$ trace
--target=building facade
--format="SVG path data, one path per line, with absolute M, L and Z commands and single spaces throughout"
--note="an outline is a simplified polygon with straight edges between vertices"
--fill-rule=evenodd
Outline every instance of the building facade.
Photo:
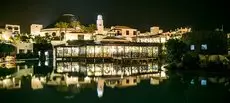
M 17 54 L 22 53 L 32 53 L 33 51 L 33 43 L 17 43 L 16 46 L 17 50 Z
M 115 32 L 115 36 L 119 36 L 126 37 L 126 39 L 131 41 L 133 37 L 137 36 L 138 31 L 136 30 L 138 29 L 134 29 L 126 26 L 113 26 L 112 25 L 111 30 Z

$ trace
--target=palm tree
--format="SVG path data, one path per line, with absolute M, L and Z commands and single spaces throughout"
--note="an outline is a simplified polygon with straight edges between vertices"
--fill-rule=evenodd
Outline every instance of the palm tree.
M 49 43 L 51 39 L 51 36 L 47 33 L 46 32 L 45 36 L 44 40 L 45 38 Z
M 0 57 L 3 56 L 4 57 L 13 53 L 14 52 L 16 52 L 16 47 L 10 44 L 8 44 L 0 43 Z
M 59 22 L 54 25 L 58 28 L 59 28 L 60 31 L 59 32 L 61 36 L 65 38 L 65 35 L 67 30 L 69 26 L 69 23 L 63 22 Z M 65 31 L 65 34 L 63 35 L 61 35 L 61 32 L 64 27 Z
M 94 33 L 96 29 L 96 25 L 94 24 L 90 24 L 88 27 L 88 32 L 90 33 Z
M 76 27 L 80 27 L 81 25 L 79 21 L 74 21 L 69 24 L 75 29 L 76 32 Z
M 94 33 L 96 29 L 96 25 L 94 24 L 90 24 L 90 26 L 89 24 L 87 28 L 86 26 L 86 29 L 87 33 L 92 33 L 92 39 L 94 39 L 93 34 Z
M 81 28 L 81 32 L 85 32 L 83 33 L 87 32 L 87 27 L 86 27 L 83 25 L 81 25 L 80 28 Z

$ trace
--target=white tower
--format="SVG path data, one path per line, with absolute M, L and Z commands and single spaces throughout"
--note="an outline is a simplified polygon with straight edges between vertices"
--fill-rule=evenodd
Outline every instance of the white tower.
M 103 20 L 102 15 L 98 15 L 97 18 L 97 33 L 99 34 L 103 34 L 104 30 Z
M 31 31 L 29 32 L 33 35 L 39 35 L 40 34 L 43 27 L 43 25 L 37 24 L 32 24 L 30 28 Z

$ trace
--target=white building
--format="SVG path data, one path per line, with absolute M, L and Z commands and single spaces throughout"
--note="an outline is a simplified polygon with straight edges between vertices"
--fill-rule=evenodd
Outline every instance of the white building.
M 170 37 L 166 35 L 165 36 L 162 32 L 164 31 L 159 28 L 161 27 L 157 27 L 155 26 L 150 28 L 150 32 L 142 33 L 136 37 L 136 42 L 140 42 L 151 43 L 166 43 L 167 40 L 171 38 Z
M 7 42 L 10 38 L 11 37 L 15 35 L 16 34 L 20 34 L 20 27 L 21 26 L 17 25 L 6 24 L 4 27 L 0 28 L 0 39 L 2 40 L 6 40 Z
M 159 35 L 152 35 L 140 36 L 136 37 L 136 41 L 138 42 L 151 43 L 166 43 L 168 39 L 169 41 L 170 37 L 169 36 L 161 35 L 163 34 Z
M 159 34 L 163 32 L 164 31 L 160 29 L 160 27 L 153 26 L 155 27 L 151 27 L 150 30 L 150 34 L 153 35 Z
M 16 44 L 17 50 L 17 54 L 20 53 L 30 53 L 28 52 L 32 53 L 33 51 L 33 43 L 18 43 Z
M 64 40 L 62 41 L 75 40 L 92 40 L 93 38 L 93 34 L 91 33 L 86 33 L 82 32 L 82 29 L 78 27 L 74 28 L 74 27 L 63 28 L 59 28 L 55 27 L 55 23 L 60 22 L 65 22 L 70 23 L 74 21 L 75 21 L 75 19 L 74 15 L 69 14 L 65 14 L 59 18 L 63 18 L 61 19 L 56 22 L 45 28 L 43 28 L 43 25 L 37 24 L 32 24 L 30 30 L 32 35 L 36 36 L 37 35 L 43 36 L 50 35 L 52 37 L 59 37 L 63 35 L 64 35 Z M 104 30 L 103 22 L 101 14 L 100 16 L 99 14 L 97 22 L 98 26 L 97 27 L 99 32 L 103 32 Z M 59 38 L 58 41 L 60 41 Z
M 137 31 L 138 33 L 137 29 L 135 29 L 125 26 L 113 26 L 111 27 L 112 31 L 114 31 L 116 35 L 115 36 L 127 37 L 126 38 L 126 39 L 131 41 L 133 37 L 137 36 Z
M 18 25 L 6 24 L 5 27 L 6 31 L 9 31 L 13 33 L 14 34 L 20 34 L 20 25 Z
M 31 28 L 30 32 L 31 34 L 36 36 L 40 34 L 42 29 L 43 29 L 43 25 L 39 24 L 33 24 L 29 27 Z
M 228 33 L 227 36 L 227 38 L 230 38 L 230 33 Z

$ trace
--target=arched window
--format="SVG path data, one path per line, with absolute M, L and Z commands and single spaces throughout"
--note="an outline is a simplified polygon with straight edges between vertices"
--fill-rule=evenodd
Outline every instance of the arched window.
M 53 32 L 52 35 L 54 38 L 56 36 L 56 32 Z
M 61 32 L 61 36 L 64 36 L 66 34 L 63 32 Z
M 64 38 L 65 33 L 63 32 L 61 32 L 61 37 L 60 35 L 62 41 Z

